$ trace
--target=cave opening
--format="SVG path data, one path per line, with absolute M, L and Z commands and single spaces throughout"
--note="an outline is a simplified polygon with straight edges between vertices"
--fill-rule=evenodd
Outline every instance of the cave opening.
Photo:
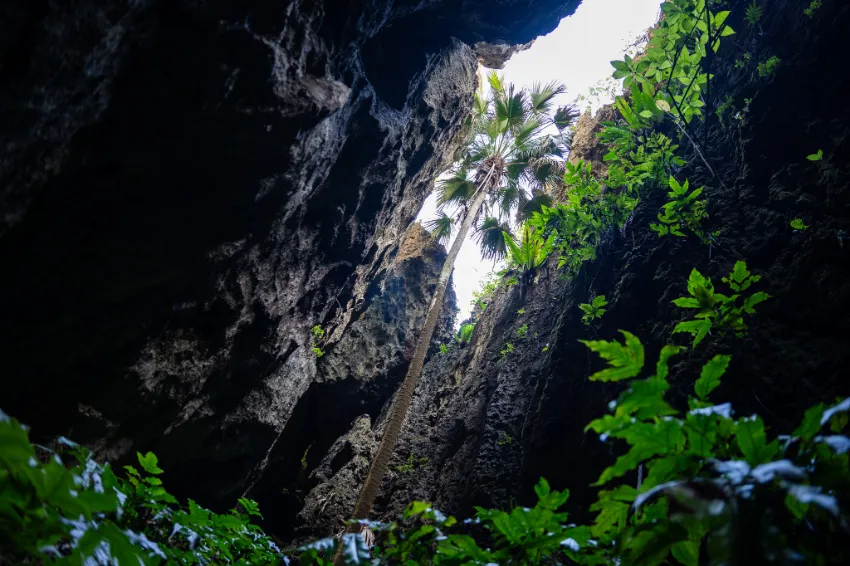
M 611 61 L 619 59 L 626 53 L 634 54 L 645 41 L 646 31 L 656 22 L 659 15 L 659 2 L 655 0 L 637 0 L 626 3 L 616 0 L 584 0 L 574 14 L 563 19 L 554 31 L 536 39 L 530 47 L 513 55 L 506 63 L 503 70 L 498 70 L 506 82 L 515 84 L 518 89 L 530 89 L 537 83 L 562 82 L 567 88 L 567 92 L 557 97 L 557 105 L 575 104 L 580 112 L 595 112 L 603 106 L 613 102 L 615 96 L 622 92 L 622 83 L 611 78 Z M 471 230 L 456 260 L 453 278 L 459 310 L 455 323 L 456 327 L 469 318 L 474 306 L 473 296 L 500 270 L 506 268 L 503 261 L 494 262 L 482 258 L 475 230 Z M 424 203 L 416 220 L 425 223 L 438 217 L 438 196 L 435 190 Z M 486 76 L 491 70 L 479 65 L 479 81 L 485 93 L 489 91 Z M 458 210 L 449 206 L 445 209 L 451 215 L 456 215 Z

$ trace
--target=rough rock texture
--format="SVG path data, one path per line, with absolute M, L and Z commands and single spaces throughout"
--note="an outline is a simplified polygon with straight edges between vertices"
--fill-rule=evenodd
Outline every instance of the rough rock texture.
M 411 346 L 432 271 L 430 263 L 401 277 L 396 270 L 415 259 L 394 259 L 403 236 L 431 186 L 471 104 L 477 59 L 469 45 L 483 41 L 525 43 L 554 28 L 579 0 L 518 1 L 378 0 L 319 1 L 81 1 L 13 0 L 0 7 L 0 223 L 0 294 L 3 409 L 34 426 L 35 435 L 68 434 L 117 460 L 148 449 L 159 453 L 172 490 L 212 505 L 223 505 L 252 487 L 260 496 L 284 489 L 292 477 L 266 483 L 265 469 L 312 444 L 307 460 L 314 463 L 359 413 L 377 415 Z M 326 329 L 322 358 L 315 357 L 310 330 L 316 324 Z M 350 413 L 334 411 L 347 401 L 364 406 Z M 284 529 L 298 509 L 281 511 Z
M 519 45 L 501 42 L 495 43 L 479 42 L 475 44 L 474 48 L 476 53 L 482 66 L 491 69 L 502 69 L 506 63 L 515 53 L 527 50 L 533 45 L 533 41 Z
M 839 64 L 841 42 L 850 26 L 850 6 L 827 1 L 813 21 L 800 16 L 808 1 L 777 1 L 757 31 L 735 18 L 736 43 L 761 61 L 777 54 L 783 62 L 774 79 L 758 78 L 754 64 L 741 70 L 733 65 L 742 52 L 731 41 L 724 44 L 726 63 L 715 62 L 712 95 L 715 108 L 730 95 L 735 108 L 696 133 L 709 152 L 716 178 L 683 141 L 681 145 L 690 164 L 682 173 L 709 198 L 710 228 L 722 230 L 711 251 L 696 239 L 658 238 L 648 227 L 665 198 L 665 187 L 649 191 L 624 230 L 610 233 L 596 260 L 588 263 L 571 282 L 558 278 L 551 260 L 532 285 L 502 286 L 481 316 L 469 345 L 429 360 L 396 456 L 396 467 L 411 454 L 428 460 L 411 473 L 390 474 L 378 502 L 380 516 L 394 517 L 410 499 L 431 500 L 442 510 L 465 515 L 476 505 L 506 506 L 533 502 L 532 485 L 543 475 L 557 488 L 570 488 L 572 510 L 586 509 L 594 494 L 589 486 L 620 448 L 583 432 L 585 424 L 604 413 L 620 386 L 589 381 L 586 377 L 603 364 L 577 340 L 581 338 L 615 338 L 620 328 L 634 332 L 646 345 L 648 363 L 653 363 L 665 342 L 687 343 L 685 337 L 670 338 L 674 325 L 688 316 L 670 301 L 686 293 L 686 279 L 693 266 L 719 281 L 740 258 L 764 278 L 758 285 L 774 297 L 757 308 L 747 339 L 713 336 L 694 351 L 676 358 L 671 368 L 673 402 L 682 407 L 702 364 L 717 352 L 732 353 L 733 361 L 715 398 L 732 401 L 738 414 L 760 413 L 777 432 L 791 432 L 809 405 L 847 395 L 846 367 L 850 364 L 850 248 L 846 239 L 850 231 L 850 115 L 842 82 L 831 73 Z M 599 327 L 584 327 L 578 306 L 598 294 L 605 294 L 611 304 Z M 597 125 L 588 117 L 575 141 L 574 157 L 597 159 L 600 153 L 592 134 Z M 806 232 L 793 232 L 788 221 L 800 216 L 812 227 Z M 804 158 L 822 147 L 828 162 L 817 164 Z M 499 353 L 510 342 L 515 350 L 503 357 Z M 526 323 L 529 329 L 524 339 L 516 333 Z M 589 519 L 579 512 L 573 520 Z

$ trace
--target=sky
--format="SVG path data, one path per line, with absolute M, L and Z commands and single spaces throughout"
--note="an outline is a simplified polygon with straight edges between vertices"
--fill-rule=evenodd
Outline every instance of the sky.
M 514 55 L 501 72 L 506 82 L 514 83 L 519 88 L 530 88 L 537 82 L 559 81 L 567 86 L 567 93 L 557 100 L 557 104 L 563 105 L 571 102 L 581 95 L 587 96 L 590 88 L 609 78 L 613 72 L 610 61 L 621 59 L 628 45 L 656 21 L 661 0 L 584 0 L 576 12 L 563 20 L 553 32 L 536 40 L 529 50 Z M 469 317 L 473 292 L 480 288 L 482 282 L 493 270 L 503 267 L 482 259 L 471 230 L 458 256 L 453 273 L 454 286 L 460 311 L 457 323 Z M 435 194 L 426 200 L 417 219 L 423 222 L 437 217 Z M 594 112 L 600 106 L 612 101 L 603 97 L 588 97 L 577 104 L 583 111 L 589 102 Z

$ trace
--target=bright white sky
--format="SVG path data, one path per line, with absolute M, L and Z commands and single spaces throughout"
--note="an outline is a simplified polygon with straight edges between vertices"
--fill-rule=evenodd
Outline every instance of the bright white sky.
M 584 0 L 576 12 L 563 20 L 551 34 L 538 38 L 529 50 L 514 55 L 501 72 L 506 82 L 513 83 L 519 88 L 531 88 L 535 82 L 547 83 L 554 80 L 564 83 L 569 91 L 556 102 L 561 105 L 568 103 L 580 95 L 586 95 L 591 87 L 610 76 L 613 72 L 610 61 L 621 58 L 628 44 L 636 37 L 654 24 L 658 16 L 661 0 Z M 460 310 L 457 323 L 469 317 L 473 292 L 479 288 L 481 283 L 494 268 L 494 263 L 482 260 L 471 231 L 460 252 L 454 268 L 453 280 Z M 417 219 L 423 222 L 437 217 L 435 194 L 426 200 Z M 593 100 L 594 112 L 599 105 L 612 100 Z M 578 105 L 583 111 L 585 102 Z

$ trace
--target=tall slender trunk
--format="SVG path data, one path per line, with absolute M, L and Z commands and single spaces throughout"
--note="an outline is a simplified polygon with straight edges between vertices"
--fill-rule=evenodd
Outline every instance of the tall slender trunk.
M 412 403 L 414 393 L 422 372 L 426 356 L 440 313 L 454 263 L 470 229 L 489 191 L 490 181 L 496 167 L 491 167 L 490 171 L 480 187 L 449 252 L 442 269 L 434 296 L 431 301 L 425 324 L 420 335 L 407 373 L 398 391 L 389 415 L 388 422 L 355 506 L 352 518 L 359 519 L 367 518 L 378 494 L 402 428 Z

